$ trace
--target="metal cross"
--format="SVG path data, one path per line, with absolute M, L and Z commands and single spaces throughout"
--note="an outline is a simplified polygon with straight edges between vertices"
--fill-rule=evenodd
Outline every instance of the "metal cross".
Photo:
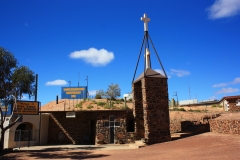
M 148 23 L 150 20 L 151 19 L 147 17 L 147 14 L 144 14 L 142 18 L 141 16 L 141 19 L 144 23 L 144 31 L 148 31 Z

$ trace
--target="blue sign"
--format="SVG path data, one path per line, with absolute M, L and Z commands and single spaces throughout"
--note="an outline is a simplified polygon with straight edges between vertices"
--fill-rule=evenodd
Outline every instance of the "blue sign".
M 82 86 L 78 87 L 62 87 L 61 94 L 61 98 L 64 99 L 82 99 L 87 98 L 87 86 Z
M 9 103 L 6 107 L 4 101 L 0 100 L 0 106 L 2 110 L 3 114 L 7 113 L 5 114 L 10 115 L 12 112 L 12 105 L 10 104 Z

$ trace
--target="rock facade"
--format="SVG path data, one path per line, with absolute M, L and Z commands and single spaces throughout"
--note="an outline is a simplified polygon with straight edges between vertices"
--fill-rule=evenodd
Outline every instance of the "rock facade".
M 142 86 L 141 81 L 136 82 L 138 83 L 133 83 L 132 87 L 133 93 L 133 111 L 135 122 L 135 127 L 136 139 L 139 140 L 140 140 L 145 137 L 144 120 L 143 109 Z
M 229 110 L 227 111 L 235 112 L 239 112 L 240 110 L 240 106 L 237 106 L 237 102 L 238 98 L 233 98 L 231 99 L 227 99 L 227 100 L 229 104 Z
M 227 134 L 233 134 L 240 135 L 240 119 L 231 120 L 223 119 L 213 119 L 215 120 L 210 120 L 210 128 L 211 132 Z
M 139 81 L 132 84 L 133 92 L 133 98 L 134 108 L 133 110 L 135 119 L 136 127 L 136 138 L 140 139 L 141 138 L 145 138 L 147 144 L 152 144 L 171 140 L 170 131 L 169 111 L 168 102 L 168 89 L 167 78 L 144 77 Z
M 114 130 L 114 144 L 123 143 L 133 143 L 135 139 L 135 135 L 134 132 L 127 132 L 127 130 L 129 119 L 133 119 L 132 111 L 131 110 L 127 111 L 119 111 L 85 112 L 75 112 L 77 117 L 73 118 L 66 118 L 66 112 L 51 112 L 49 119 L 49 129 L 48 140 L 49 144 L 95 144 L 99 143 L 110 144 L 110 129 L 109 124 L 107 127 L 107 122 L 109 122 L 109 116 L 113 116 L 114 120 L 115 126 L 113 126 Z

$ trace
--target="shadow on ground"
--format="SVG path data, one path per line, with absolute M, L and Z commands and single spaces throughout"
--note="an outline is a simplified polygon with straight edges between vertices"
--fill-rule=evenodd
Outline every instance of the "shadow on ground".
M 97 158 L 101 158 L 109 156 L 110 155 L 102 154 L 95 154 L 89 150 L 94 150 L 98 148 L 96 147 L 76 147 L 74 148 L 50 148 L 39 150 L 19 150 L 3 152 L 3 153 L 0 157 L 1 160 L 11 160 L 26 159 L 24 158 L 31 159 L 86 159 Z M 84 150 L 88 150 L 88 151 L 84 151 Z
M 204 123 L 202 123 L 198 121 L 182 121 L 181 124 L 181 131 L 179 132 L 173 133 L 171 137 L 173 139 L 171 140 L 176 140 L 192 136 L 208 132 L 210 132 L 210 126 L 208 121 Z

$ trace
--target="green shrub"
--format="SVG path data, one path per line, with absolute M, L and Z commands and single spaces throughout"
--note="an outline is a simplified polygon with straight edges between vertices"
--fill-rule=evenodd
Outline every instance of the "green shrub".
M 223 106 L 222 105 L 218 105 L 214 104 L 213 106 L 212 104 L 212 108 L 222 108 Z
M 88 109 L 94 108 L 93 107 L 92 105 L 88 105 L 87 108 Z
M 122 110 L 129 109 L 129 108 L 126 104 L 126 108 L 125 106 L 120 106 L 121 111 Z
M 83 101 L 79 102 L 79 103 L 75 105 L 75 108 L 82 108 Z
M 107 104 L 104 102 L 97 102 L 98 107 L 99 106 L 103 106 Z
M 201 112 L 201 110 L 195 110 L 194 110 L 191 109 L 187 111 L 191 112 Z
M 187 111 L 183 108 L 179 108 L 179 111 Z
M 105 109 L 110 109 L 109 105 L 106 104 L 102 107 Z
M 96 93 L 95 99 L 102 99 L 101 95 L 97 94 Z
M 114 105 L 113 104 L 111 108 L 113 109 L 117 109 L 118 107 Z

